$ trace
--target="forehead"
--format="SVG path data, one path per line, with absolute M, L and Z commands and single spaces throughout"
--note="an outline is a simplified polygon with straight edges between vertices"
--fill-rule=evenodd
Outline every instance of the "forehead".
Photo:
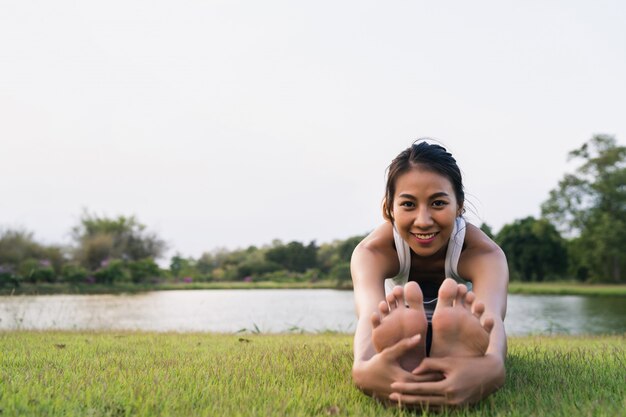
M 453 186 L 449 179 L 445 176 L 435 172 L 418 166 L 412 168 L 398 177 L 395 186 L 395 195 L 408 194 L 416 196 L 429 195 L 436 193 L 445 192 L 452 198 L 455 196 Z

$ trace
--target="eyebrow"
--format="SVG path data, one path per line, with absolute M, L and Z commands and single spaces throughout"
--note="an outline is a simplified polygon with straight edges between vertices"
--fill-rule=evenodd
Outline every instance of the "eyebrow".
M 450 195 L 448 193 L 444 192 L 437 192 L 428 197 L 430 198 L 428 199 L 433 199 L 441 197 L 448 197 L 449 199 Z M 416 200 L 416 199 L 413 195 L 404 193 L 398 196 L 398 198 L 404 198 L 412 200 Z

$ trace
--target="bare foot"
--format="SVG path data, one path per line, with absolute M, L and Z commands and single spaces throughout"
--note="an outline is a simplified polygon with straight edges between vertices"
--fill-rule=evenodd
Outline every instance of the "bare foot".
M 427 323 L 423 305 L 423 296 L 421 290 L 416 282 L 410 282 L 405 285 L 404 289 L 400 286 L 395 287 L 391 293 L 387 295 L 386 300 L 381 302 L 379 306 L 380 313 L 374 313 L 372 317 L 372 339 L 375 349 L 379 352 L 405 338 L 421 334 L 422 338 L 415 350 L 410 351 L 399 358 L 399 363 L 402 368 L 410 372 L 418 366 L 426 355 L 425 346 Z M 405 299 L 409 307 L 405 307 Z
M 466 285 L 458 284 L 452 278 L 446 278 L 439 289 L 437 305 L 434 312 L 432 321 L 433 335 L 430 356 L 435 357 L 451 356 L 456 357 L 474 357 L 484 355 L 488 347 L 490 333 L 494 324 L 493 319 L 483 317 L 485 307 L 483 303 L 476 300 L 474 293 L 468 291 Z

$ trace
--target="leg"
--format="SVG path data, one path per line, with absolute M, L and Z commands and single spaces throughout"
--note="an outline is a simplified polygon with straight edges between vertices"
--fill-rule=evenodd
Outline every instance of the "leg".
M 484 355 L 488 346 L 490 333 L 494 324 L 493 319 L 483 317 L 484 309 L 484 304 L 476 300 L 475 295 L 467 290 L 466 285 L 458 284 L 448 277 L 442 284 L 439 291 L 438 300 L 432 319 L 433 339 L 430 356 L 435 357 L 453 356 L 458 357 L 471 357 Z
M 425 350 L 425 340 L 427 324 L 424 310 L 422 293 L 416 282 L 408 282 L 403 289 L 399 286 L 394 288 L 393 292 L 387 296 L 387 300 L 380 303 L 379 307 L 380 313 L 375 313 L 372 317 L 372 341 L 377 353 L 388 347 L 393 345 L 402 339 L 421 334 L 422 339 L 414 352 L 407 354 L 400 358 L 400 366 L 409 372 L 415 369 L 426 355 Z M 409 307 L 405 307 L 405 299 Z

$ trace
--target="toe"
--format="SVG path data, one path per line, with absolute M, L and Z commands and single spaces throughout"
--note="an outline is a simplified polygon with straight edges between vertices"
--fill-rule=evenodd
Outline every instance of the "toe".
M 472 311 L 475 316 L 479 318 L 481 317 L 485 310 L 485 306 L 483 302 L 478 301 L 474 303 Z
M 392 291 L 390 293 L 386 295 L 386 302 L 388 305 L 388 311 L 390 312 L 397 308 L 397 301 L 395 296 Z
M 404 288 L 401 286 L 398 286 L 394 287 L 392 292 L 395 297 L 397 302 L 397 306 L 405 306 L 404 295 Z
M 457 291 L 455 301 L 455 305 L 465 306 L 465 297 L 468 291 L 467 287 L 465 285 L 461 284 L 457 284 Z
M 446 278 L 441 285 L 438 294 L 438 298 L 437 305 L 444 307 L 452 307 L 457 291 L 457 284 L 454 280 L 450 278 Z
M 375 329 L 381 324 L 381 317 L 378 313 L 374 312 L 371 317 L 371 320 L 372 328 Z
M 416 282 L 412 281 L 405 285 L 404 290 L 404 296 L 409 307 L 415 309 L 419 309 L 423 308 L 423 295 L 419 286 Z
M 403 287 L 399 286 L 395 286 L 391 292 L 386 295 L 386 299 L 389 306 L 390 311 L 392 311 L 399 306 L 404 305 L 403 293 L 404 293 Z
M 475 293 L 471 291 L 468 291 L 465 297 L 465 305 L 469 307 L 471 309 L 474 302 L 475 302 L 476 298 Z
M 489 333 L 493 330 L 494 324 L 495 324 L 493 318 L 489 317 L 488 317 L 484 319 L 482 326 L 488 334 Z
M 381 301 L 378 306 L 379 311 L 381 316 L 383 317 L 389 314 L 390 312 L 389 306 L 387 301 Z

